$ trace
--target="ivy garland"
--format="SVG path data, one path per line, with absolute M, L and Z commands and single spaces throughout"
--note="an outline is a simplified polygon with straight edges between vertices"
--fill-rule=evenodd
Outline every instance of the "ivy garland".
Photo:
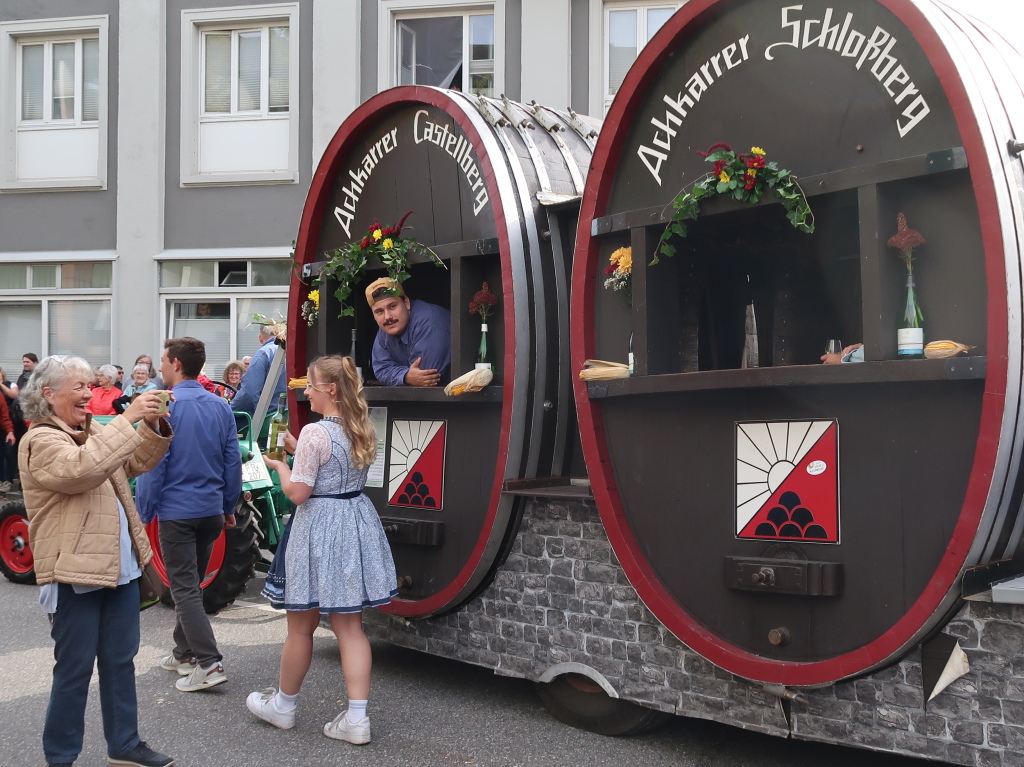
M 727 194 L 736 200 L 757 203 L 769 189 L 773 191 L 786 210 L 789 221 L 797 229 L 806 233 L 814 232 L 814 217 L 804 192 L 791 172 L 765 160 L 766 151 L 759 147 L 752 147 L 749 154 L 736 154 L 728 144 L 718 143 L 711 146 L 707 152 L 697 152 L 708 162 L 714 163 L 713 171 L 697 182 L 689 192 L 682 193 L 672 201 L 673 214 L 660 238 L 660 244 L 650 265 L 659 263 L 658 253 L 670 258 L 677 250 L 669 241 L 672 236 L 687 237 L 686 219 L 696 219 L 700 212 L 701 200 L 716 195 Z

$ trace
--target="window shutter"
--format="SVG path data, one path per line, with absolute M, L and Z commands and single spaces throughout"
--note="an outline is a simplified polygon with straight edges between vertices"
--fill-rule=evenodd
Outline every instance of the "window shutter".
M 53 68 L 52 73 L 52 120 L 75 120 L 75 43 L 56 43 L 52 45 Z
M 231 39 L 229 34 L 206 34 L 205 40 L 204 111 L 208 113 L 223 113 L 230 112 L 231 79 Z
M 289 28 L 285 26 L 270 27 L 269 44 L 269 112 L 287 112 L 289 108 L 290 83 L 289 78 Z
M 243 32 L 238 34 L 238 111 L 252 111 L 261 109 L 260 87 L 261 81 L 261 32 Z
M 42 318 L 41 305 L 38 301 L 28 304 L 5 304 L 0 316 L 0 363 L 9 381 L 15 381 L 22 371 L 22 355 L 27 351 L 42 352 Z
M 82 121 L 97 121 L 99 117 L 99 94 L 100 90 L 99 75 L 99 39 L 84 39 L 83 44 L 83 68 Z
M 49 354 L 69 354 L 82 357 L 95 367 L 110 362 L 110 300 L 90 301 L 74 300 L 76 301 L 49 301 Z
M 230 359 L 230 319 L 223 317 L 198 317 L 186 319 L 175 318 L 174 323 L 174 337 L 183 337 L 188 336 L 196 338 L 204 342 L 206 354 L 206 362 L 203 370 L 208 377 L 216 379 L 216 371 L 221 371 Z
M 637 57 L 637 12 L 633 10 L 609 12 L 608 47 L 608 94 L 616 93 L 630 67 Z
M 22 47 L 22 75 L 21 120 L 43 120 L 43 87 L 44 45 L 27 45 Z

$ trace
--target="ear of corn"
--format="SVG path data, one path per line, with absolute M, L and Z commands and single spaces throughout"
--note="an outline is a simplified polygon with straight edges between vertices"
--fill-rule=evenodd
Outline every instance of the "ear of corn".
M 306 388 L 307 384 L 307 377 L 303 377 L 290 379 L 288 383 L 288 388 L 298 389 L 302 389 Z
M 949 340 L 939 340 L 927 344 L 924 348 L 924 356 L 931 359 L 952 357 L 975 348 L 975 346 L 963 344 Z

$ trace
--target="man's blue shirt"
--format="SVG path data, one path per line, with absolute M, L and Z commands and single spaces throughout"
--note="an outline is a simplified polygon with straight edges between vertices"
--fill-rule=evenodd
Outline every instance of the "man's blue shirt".
M 243 377 L 239 388 L 231 403 L 231 409 L 238 411 L 244 411 L 253 416 L 269 372 L 270 367 L 275 351 L 275 341 L 272 337 L 264 343 L 256 352 L 251 359 L 249 366 Z M 286 377 L 283 365 L 274 393 L 274 397 L 270 400 L 272 405 L 277 402 L 278 395 L 286 391 Z
M 156 515 L 163 520 L 182 520 L 232 513 L 241 491 L 241 459 L 232 409 L 225 400 L 207 391 L 196 380 L 184 380 L 173 387 L 174 401 L 170 403 L 170 420 L 174 430 L 174 437 L 166 454 L 153 470 L 138 477 L 136 485 L 136 503 L 141 517 L 146 523 Z
M 450 376 L 451 352 L 451 323 L 449 310 L 420 300 L 412 300 L 408 325 L 400 336 L 394 337 L 379 329 L 373 345 L 372 363 L 374 375 L 381 384 L 392 386 L 405 385 L 404 378 L 413 362 L 421 357 L 420 368 L 425 370 L 434 369 L 439 371 L 441 383 L 446 383 Z

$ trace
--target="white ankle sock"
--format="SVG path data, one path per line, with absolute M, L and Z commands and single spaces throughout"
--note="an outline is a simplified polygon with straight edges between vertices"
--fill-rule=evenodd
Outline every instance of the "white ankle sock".
M 349 722 L 354 724 L 360 721 L 366 717 L 366 711 L 368 703 L 368 700 L 349 700 L 348 717 Z
M 287 713 L 293 710 L 297 707 L 297 699 L 300 694 L 288 695 L 278 690 L 275 696 L 273 703 L 276 710 L 280 713 Z

